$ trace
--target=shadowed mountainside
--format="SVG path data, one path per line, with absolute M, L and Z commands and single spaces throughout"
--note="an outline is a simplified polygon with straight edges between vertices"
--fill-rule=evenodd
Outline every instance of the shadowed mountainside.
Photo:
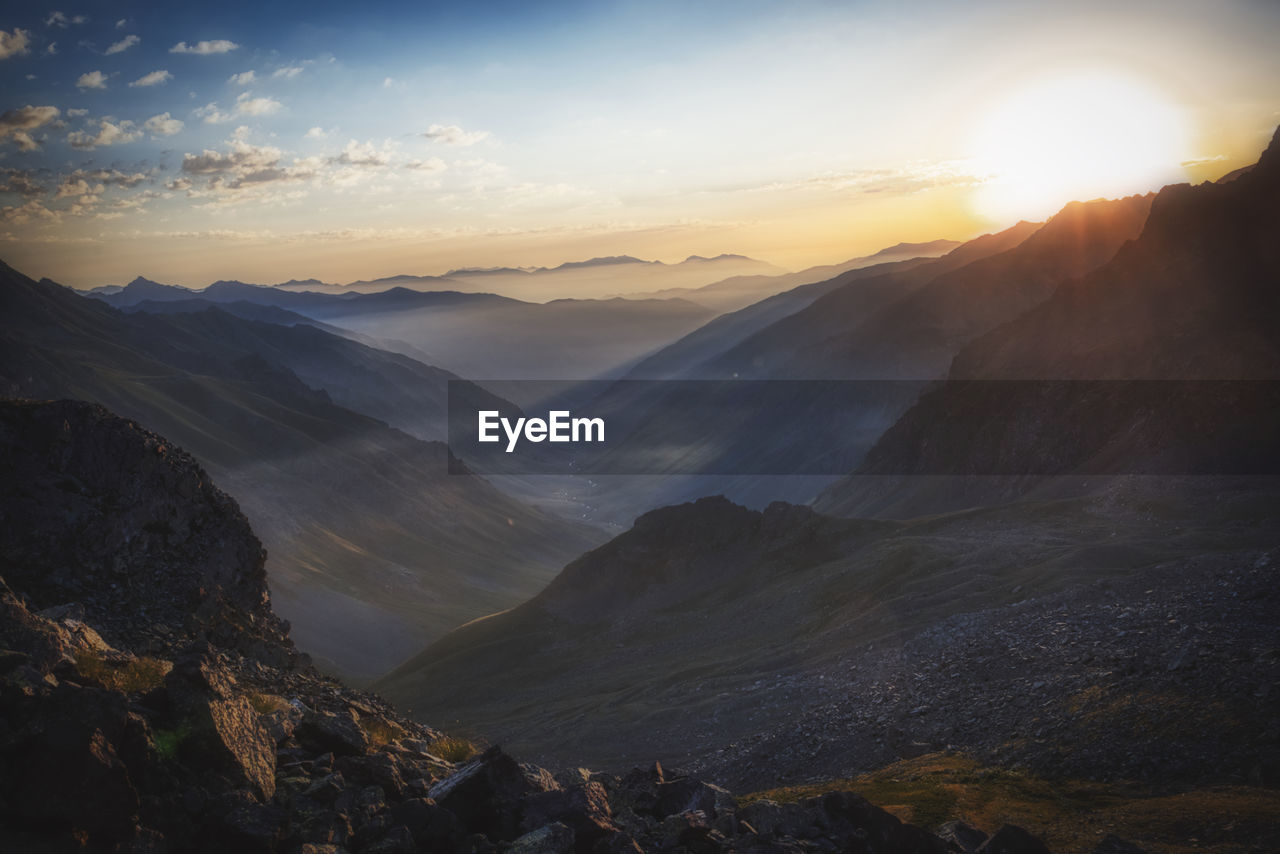
M 469 619 L 507 607 L 535 593 L 563 562 L 591 543 L 595 535 L 513 501 L 478 477 L 449 477 L 447 448 L 439 443 L 424 442 L 335 403 L 329 394 L 307 387 L 286 363 L 352 385 L 352 396 L 373 394 L 379 381 L 393 389 L 404 381 L 411 409 L 413 390 L 436 375 L 431 369 L 308 327 L 268 326 L 213 312 L 181 316 L 126 315 L 48 282 L 38 284 L 6 267 L 0 285 L 4 393 L 11 395 L 77 398 L 99 402 L 157 428 L 189 448 L 239 500 L 271 550 L 268 566 L 279 610 L 295 623 L 295 636 L 332 668 L 369 677 L 385 670 L 429 639 Z
M 1017 495 L 1039 480 L 901 479 L 893 483 L 867 476 L 889 471 L 940 471 L 955 457 L 954 473 L 965 475 L 964 463 L 1003 458 L 1007 469 L 1032 473 L 1053 448 L 1062 471 L 1082 470 L 1107 457 L 1135 459 L 1172 444 L 1195 457 L 1203 444 L 1231 442 L 1231 434 L 1274 417 L 1275 382 L 1247 385 L 1228 381 L 1280 379 L 1280 254 L 1272 238 L 1280 227 L 1280 145 L 1274 140 L 1255 168 L 1229 182 L 1165 187 L 1155 198 L 1143 234 L 1095 272 L 1062 284 L 1046 302 L 972 342 L 955 356 L 947 384 L 927 395 L 883 437 L 855 476 L 831 486 L 815 504 L 825 511 L 847 514 L 927 512 Z M 1063 397 L 1070 386 L 1015 385 L 997 382 L 969 383 L 965 380 L 1224 380 L 1176 411 L 1179 417 L 1137 421 L 1109 383 L 1092 383 L 1090 396 L 1076 402 Z M 1237 443 L 1258 453 L 1268 438 L 1240 434 Z M 962 414 L 982 412 L 982 427 Z
M 0 580 L 0 844 L 7 851 L 299 852 L 534 851 L 852 850 L 883 854 L 907 850 L 939 854 L 950 850 L 944 839 L 902 821 L 851 792 L 833 792 L 784 805 L 744 798 L 654 763 L 621 776 L 578 769 L 560 774 L 518 762 L 499 748 L 484 750 L 401 717 L 382 700 L 321 677 L 298 655 L 268 604 L 260 545 L 233 501 L 214 487 L 192 457 L 155 434 L 86 402 L 0 402 L 0 463 L 10 476 L 0 482 L 0 548 L 8 578 Z M 1018 827 L 1003 827 L 993 837 L 1043 851 L 1043 845 Z M 63 557 L 84 563 L 77 571 L 55 564 Z

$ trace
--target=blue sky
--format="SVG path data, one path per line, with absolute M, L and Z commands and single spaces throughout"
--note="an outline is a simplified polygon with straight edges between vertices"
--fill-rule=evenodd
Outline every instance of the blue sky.
M 970 236 L 1023 216 L 1046 216 L 1066 192 L 1120 194 L 1169 180 L 1204 180 L 1254 158 L 1280 112 L 1280 4 L 1243 0 L 1227 3 L 976 3 L 698 2 L 364 4 L 332 3 L 187 5 L 125 3 L 64 5 L 0 12 L 0 259 L 80 287 L 122 281 L 137 274 L 195 285 L 223 277 L 260 281 L 316 276 L 330 281 L 492 264 L 551 264 L 602 253 L 664 258 L 738 251 L 791 267 L 836 261 L 903 239 Z M 1055 168 L 1082 145 L 1055 146 L 1048 114 L 1010 132 L 1039 92 L 1131 99 L 1111 104 L 1108 115 L 1133 116 L 1140 128 L 1158 124 L 1169 145 L 1123 128 L 1088 127 L 1090 115 L 1067 117 L 1087 140 L 1115 132 L 1097 151 L 1129 146 L 1122 161 Z M 1052 170 L 1071 180 L 1031 195 L 1025 176 Z M 1039 153 L 1029 159 L 1006 142 L 1014 137 Z

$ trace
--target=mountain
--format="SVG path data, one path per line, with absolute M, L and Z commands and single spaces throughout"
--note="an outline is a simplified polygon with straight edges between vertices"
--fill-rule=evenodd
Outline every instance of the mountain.
M 984 235 L 953 249 L 940 259 L 893 261 L 859 268 L 822 280 L 800 285 L 733 312 L 722 315 L 639 363 L 627 376 L 636 379 L 719 379 L 734 377 L 735 371 L 724 372 L 716 360 L 752 336 L 784 318 L 797 313 L 828 293 L 859 282 L 856 288 L 869 305 L 904 294 L 935 276 L 1015 246 L 1036 230 L 1037 224 L 1022 223 L 996 235 Z
M 1150 204 L 1149 196 L 1073 204 L 1005 250 L 951 269 L 921 269 L 918 273 L 933 274 L 910 294 L 875 287 L 877 281 L 839 288 L 792 315 L 753 335 L 711 365 L 722 377 L 734 374 L 746 378 L 865 379 L 931 379 L 943 376 L 952 356 L 964 343 L 1047 298 L 1057 284 L 1102 265 L 1126 242 L 1139 234 Z
M 296 650 L 268 602 L 262 548 L 234 501 L 217 489 L 192 457 L 160 436 L 84 402 L 0 402 L 0 458 L 9 476 L 0 482 L 0 519 L 0 548 L 7 576 L 0 579 L 0 715 L 6 736 L 0 754 L 0 843 L 6 851 L 89 851 L 291 852 L 680 850 L 722 840 L 738 850 L 796 849 L 804 839 L 880 854 L 908 850 L 944 854 L 948 843 L 846 791 L 786 804 L 735 798 L 725 790 L 653 763 L 622 776 L 582 770 L 559 774 L 519 762 L 496 746 L 480 753 L 468 742 L 405 718 L 381 700 L 320 676 Z M 993 837 L 1040 845 L 1027 831 L 1006 826 Z
M 1253 637 L 1271 627 L 1275 600 L 1272 519 L 1280 504 L 1274 483 L 1245 488 L 1194 480 L 1120 485 L 1098 498 L 1034 502 L 903 522 L 838 519 L 780 503 L 756 513 L 716 497 L 650 512 L 629 531 L 568 565 L 544 591 L 522 606 L 457 629 L 377 683 L 376 690 L 427 720 L 461 720 L 542 762 L 582 761 L 620 768 L 656 750 L 731 787 L 758 788 L 853 776 L 904 758 L 943 749 L 1054 778 L 1132 780 L 1171 788 L 1246 779 L 1262 756 L 1280 756 L 1280 742 L 1254 738 L 1277 722 L 1276 710 L 1254 692 Z M 555 735 L 574 732 L 571 751 Z
M 642 260 L 628 255 L 603 257 L 564 263 L 554 267 L 477 269 L 451 271 L 446 275 L 463 290 L 478 288 L 525 300 L 542 301 L 562 298 L 593 299 L 610 298 L 619 294 L 633 294 L 640 299 L 653 298 L 652 292 L 677 289 L 666 296 L 687 297 L 686 291 L 737 276 L 773 276 L 787 272 L 771 264 L 740 255 L 723 254 L 713 257 L 691 256 L 676 264 Z
M 841 264 L 817 266 L 794 273 L 779 275 L 762 275 L 736 276 L 696 288 L 671 288 L 645 293 L 618 294 L 629 299 L 645 298 L 660 299 L 680 298 L 689 300 L 721 312 L 736 311 L 771 296 L 803 285 L 827 281 L 849 270 L 896 262 L 938 257 L 959 246 L 958 241 L 936 240 L 926 243 L 901 243 L 865 257 L 852 259 Z M 713 260 L 692 256 L 685 263 L 696 260 Z
M 453 626 L 525 599 L 597 536 L 511 500 L 478 477 L 449 476 L 449 455 L 443 444 L 421 441 L 333 401 L 425 412 L 432 406 L 429 385 L 447 378 L 436 370 L 306 326 L 286 327 L 248 322 L 214 310 L 188 315 L 122 314 L 99 302 L 0 267 L 1 388 L 6 395 L 76 398 L 98 402 L 154 427 L 185 445 L 239 501 L 271 550 L 268 566 L 278 609 L 294 623 L 294 635 L 331 669 L 370 678 Z M 327 383 L 334 392 L 319 391 L 303 382 L 290 365 L 313 381 Z
M 712 311 L 684 300 L 556 300 L 546 303 L 525 302 L 489 293 L 464 293 L 457 291 L 421 291 L 398 286 L 372 293 L 319 293 L 284 291 L 267 286 L 221 281 L 195 292 L 160 285 L 93 297 L 123 309 L 145 302 L 188 303 L 193 297 L 218 304 L 245 302 L 300 314 L 321 326 L 337 327 L 345 335 L 365 340 L 473 379 L 583 379 L 624 369 L 636 360 L 707 321 Z
M 974 472 L 998 458 L 1004 472 L 1039 474 L 1095 469 L 1114 472 L 1117 458 L 1131 471 L 1144 460 L 1172 456 L 1177 465 L 1197 465 L 1209 455 L 1220 464 L 1249 465 L 1252 454 L 1261 473 L 1276 451 L 1267 436 L 1277 402 L 1275 381 L 1280 378 L 1280 260 L 1270 238 L 1280 223 L 1277 195 L 1280 183 L 1280 148 L 1274 140 L 1254 169 L 1227 183 L 1167 186 L 1156 197 L 1141 235 L 1095 272 L 1063 283 L 1044 303 L 972 342 L 954 357 L 947 384 L 925 398 L 880 440 L 859 473 Z M 886 500 L 935 509 L 950 502 L 981 500 L 981 490 L 928 496 L 934 487 L 919 481 L 900 483 L 896 491 L 857 477 L 832 486 L 818 505 L 835 512 L 878 512 Z M 986 413 L 983 427 L 961 437 L 964 457 L 954 457 L 954 442 L 940 441 L 942 430 L 954 431 L 957 412 L 979 410 Z M 1132 407 L 1136 387 L 1162 394 L 1145 412 Z M 1238 459 L 1225 461 L 1214 447 L 1230 436 Z M 1074 380 L 1083 382 L 1007 384 L 1004 380 Z M 1015 494 L 1026 485 L 1003 485 Z M 1048 473 L 1041 460 L 1057 461 Z M 1096 381 L 1141 381 L 1136 385 Z

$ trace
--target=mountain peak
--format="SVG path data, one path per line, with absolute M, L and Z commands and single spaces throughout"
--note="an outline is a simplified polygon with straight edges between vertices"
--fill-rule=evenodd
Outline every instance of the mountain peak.
M 595 257 L 584 261 L 566 262 L 550 270 L 555 271 L 568 270 L 595 267 L 613 266 L 633 264 L 648 265 L 659 263 L 647 261 L 628 255 L 620 255 L 618 256 L 607 256 Z

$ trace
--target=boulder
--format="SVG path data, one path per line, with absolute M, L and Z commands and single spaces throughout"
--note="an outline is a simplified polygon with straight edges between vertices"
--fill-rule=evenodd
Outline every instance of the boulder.
M 230 775 L 238 783 L 245 783 L 261 801 L 269 800 L 275 793 L 275 743 L 248 700 L 236 690 L 235 679 L 228 670 L 208 657 L 197 655 L 180 658 L 164 681 L 178 732 L 185 734 L 178 746 L 181 757 L 194 764 L 210 766 Z

